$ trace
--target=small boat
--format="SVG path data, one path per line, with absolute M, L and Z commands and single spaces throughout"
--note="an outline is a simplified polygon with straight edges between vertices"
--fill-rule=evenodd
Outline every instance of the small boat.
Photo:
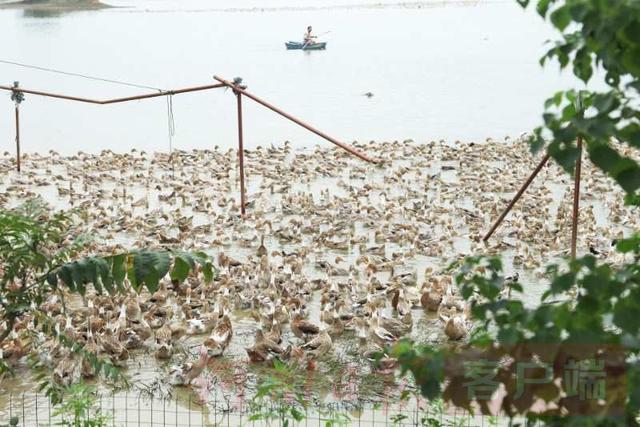
M 307 43 L 290 41 L 285 43 L 287 50 L 322 50 L 326 49 L 327 42 L 323 42 Z

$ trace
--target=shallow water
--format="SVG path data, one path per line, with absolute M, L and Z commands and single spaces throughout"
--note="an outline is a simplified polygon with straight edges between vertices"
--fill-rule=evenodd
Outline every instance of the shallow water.
M 274 0 L 212 1 L 202 0 L 114 0 L 111 4 L 124 7 L 91 11 L 37 14 L 19 10 L 0 10 L 0 38 L 5 41 L 0 59 L 20 62 L 164 88 L 209 84 L 214 73 L 229 78 L 242 75 L 250 90 L 343 141 L 390 140 L 412 138 L 420 142 L 432 139 L 479 141 L 489 137 L 516 136 L 540 123 L 543 100 L 572 79 L 551 67 L 543 71 L 538 63 L 545 41 L 554 35 L 533 10 L 523 11 L 514 1 L 472 0 L 433 1 L 399 4 L 393 1 L 349 0 L 310 1 Z M 80 150 L 95 152 L 108 147 L 120 152 L 134 148 L 153 151 L 169 149 L 166 100 L 156 99 L 109 106 L 99 106 L 28 96 L 21 109 L 23 151 L 57 150 L 68 153 Z M 180 149 L 236 146 L 235 99 L 229 92 L 218 91 L 180 95 L 173 98 L 176 132 L 171 145 Z M 95 98 L 108 98 L 149 92 L 139 89 L 0 64 L 0 83 L 9 85 L 17 79 L 23 87 Z M 247 100 L 245 104 L 245 136 L 247 148 L 290 140 L 298 147 L 326 142 Z M 310 23 L 318 35 L 331 30 L 323 39 L 329 42 L 327 51 L 311 52 L 285 51 L 284 41 L 299 38 Z M 0 138 L 3 150 L 14 151 L 13 104 L 0 101 Z M 371 99 L 361 95 L 369 90 L 375 94 Z
M 552 241 L 548 232 L 534 233 L 535 229 L 565 226 L 571 182 L 556 166 L 546 167 L 491 242 L 481 249 L 474 239 L 496 214 L 490 210 L 503 205 L 535 162 L 522 142 L 467 145 L 369 144 L 365 147 L 389 161 L 382 167 L 366 164 L 336 150 L 314 151 L 323 161 L 314 160 L 308 151 L 276 149 L 269 153 L 250 151 L 246 152 L 249 208 L 247 222 L 240 222 L 230 199 L 237 198 L 238 183 L 233 152 L 177 152 L 172 173 L 166 155 L 134 154 L 125 158 L 107 153 L 101 156 L 44 157 L 26 156 L 22 175 L 14 171 L 11 156 L 0 157 L 0 192 L 11 207 L 20 204 L 30 193 L 40 195 L 56 208 L 87 207 L 91 210 L 87 227 L 102 247 L 120 243 L 127 247 L 157 244 L 152 225 L 158 222 L 167 234 L 175 236 L 177 218 L 193 216 L 193 227 L 209 222 L 215 224 L 213 232 L 190 232 L 181 245 L 190 249 L 202 249 L 215 256 L 221 251 L 242 261 L 254 254 L 259 241 L 255 228 L 257 220 L 272 219 L 278 229 L 293 219 L 322 220 L 321 232 L 331 227 L 339 231 L 351 226 L 340 217 L 340 199 L 352 207 L 348 194 L 368 186 L 363 202 L 379 211 L 393 213 L 376 225 L 364 224 L 369 215 L 346 213 L 344 218 L 361 218 L 353 224 L 353 238 L 363 237 L 369 246 L 377 244 L 375 232 L 384 228 L 387 238 L 393 225 L 410 222 L 418 227 L 423 240 L 438 241 L 410 255 L 411 241 L 385 242 L 385 257 L 402 254 L 402 267 L 414 272 L 418 286 L 425 282 L 425 268 L 432 267 L 440 273 L 459 256 L 485 250 L 504 254 L 506 274 L 519 273 L 526 292 L 521 296 L 528 307 L 537 304 L 545 287 L 540 264 L 557 258 L 567 246 L 566 227 L 560 241 Z M 155 404 L 156 412 L 165 401 L 137 401 L 139 392 L 158 398 L 172 392 L 171 408 L 193 416 L 195 426 L 204 417 L 195 401 L 205 389 L 209 399 L 219 402 L 251 399 L 257 380 L 274 371 L 247 363 L 244 347 L 251 345 L 257 325 L 244 311 L 233 312 L 234 337 L 224 357 L 212 361 L 196 390 L 171 388 L 166 385 L 167 365 L 149 356 L 150 349 L 133 351 L 126 371 L 135 387 L 128 393 L 118 392 L 113 403 L 118 420 L 139 416 L 148 420 Z M 335 339 L 335 350 L 318 364 L 318 371 L 292 370 L 291 382 L 311 386 L 303 390 L 325 403 L 349 401 L 336 385 L 335 378 L 349 378 L 358 402 L 394 400 L 406 384 L 387 376 L 372 374 L 351 331 Z M 609 202 L 620 205 L 621 194 L 613 190 L 604 201 L 591 196 L 589 189 L 607 182 L 601 174 L 585 164 L 585 191 L 579 248 L 582 253 L 595 236 L 609 238 L 622 228 L 638 221 L 632 217 L 616 219 Z M 301 242 L 285 241 L 270 231 L 264 244 L 271 250 L 291 251 L 306 247 L 312 249 L 303 267 L 308 280 L 328 276 L 314 266 L 321 259 L 333 262 L 338 255 L 345 259 L 340 266 L 353 265 L 361 252 L 356 243 L 343 250 L 333 250 L 317 242 L 318 232 L 302 233 Z M 435 314 L 413 309 L 414 325 L 411 335 L 418 342 L 444 343 L 442 325 Z M 17 378 L 0 381 L 2 391 L 28 394 L 26 411 L 32 416 L 37 412 L 35 399 L 29 397 L 37 385 L 23 365 Z M 203 336 L 186 338 L 173 363 L 188 355 L 192 360 Z M 309 318 L 317 323 L 320 313 L 320 295 L 316 292 L 308 303 Z M 214 204 L 208 216 L 194 209 L 201 195 Z M 419 208 L 394 214 L 394 205 L 386 202 L 403 203 L 419 202 Z M 103 208 L 110 221 L 108 228 L 94 227 L 101 217 L 95 215 L 96 208 Z M 300 194 L 309 195 L 314 199 L 314 209 L 306 208 L 298 199 L 285 200 Z M 515 260 L 525 247 L 537 262 Z M 0 417 L 7 413 L 7 397 L 0 398 Z M 479 171 L 467 166 L 478 159 L 485 169 Z M 126 219 L 143 224 L 121 228 Z M 288 328 L 284 329 L 285 342 L 293 342 Z M 379 272 L 379 279 L 386 283 L 389 272 Z M 366 416 L 389 415 L 373 411 Z M 536 210 L 541 203 L 547 203 L 546 209 Z M 168 214 L 169 220 L 160 219 L 160 213 Z M 109 393 L 109 388 L 101 384 L 101 391 Z M 73 187 L 73 196 L 63 193 Z M 330 277 L 338 283 L 345 277 Z M 230 174 L 216 176 L 222 169 Z M 584 212 L 594 206 L 593 215 Z M 514 163 L 511 156 L 518 158 L 521 164 Z M 177 196 L 164 198 L 175 190 Z M 214 245 L 212 238 L 224 242 Z M 522 248 L 513 249 L 520 240 Z M 146 199 L 148 207 L 138 203 Z M 488 207 L 486 199 L 495 201 Z

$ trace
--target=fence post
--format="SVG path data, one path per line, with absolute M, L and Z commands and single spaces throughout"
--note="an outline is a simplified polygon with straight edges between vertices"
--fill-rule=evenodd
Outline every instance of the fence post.
M 243 137 L 242 105 L 242 95 L 240 92 L 234 91 L 236 95 L 237 99 L 238 132 L 238 152 L 239 162 L 240 184 L 240 194 L 241 214 L 244 218 L 245 214 L 245 210 L 246 206 L 245 201 L 245 193 L 244 170 L 244 160 Z
M 15 115 L 16 137 L 15 136 L 16 143 L 16 159 L 17 171 L 21 173 L 21 164 L 20 141 L 20 137 L 19 114 L 19 108 L 18 103 L 16 103 L 15 108 Z
M 580 186 L 581 174 L 582 143 L 582 138 L 579 136 L 577 140 L 578 158 L 576 159 L 574 183 L 573 207 L 572 224 L 571 249 L 571 258 L 576 259 L 577 233 L 578 229 L 579 209 Z
M 11 99 L 15 104 L 15 126 L 16 138 L 15 136 L 16 144 L 16 161 L 17 171 L 20 172 L 21 170 L 20 137 L 19 112 L 19 105 L 24 99 L 24 95 L 19 89 L 19 82 L 15 80 L 12 89 Z

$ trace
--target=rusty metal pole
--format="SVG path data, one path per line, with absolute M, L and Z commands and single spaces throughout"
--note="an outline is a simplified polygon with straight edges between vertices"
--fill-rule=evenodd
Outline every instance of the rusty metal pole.
M 99 100 L 53 93 L 20 88 L 18 93 L 29 94 L 60 99 L 95 104 L 102 105 L 126 102 L 137 100 L 187 93 L 226 87 L 227 85 L 221 83 L 219 84 L 205 85 L 171 90 L 148 94 L 119 98 L 103 100 Z M 15 87 L 11 87 L 0 85 L 0 90 L 4 90 L 16 92 Z
M 16 159 L 17 171 L 21 173 L 21 162 L 20 141 L 20 137 L 19 114 L 19 105 L 16 101 L 15 108 L 15 118 L 16 138 L 15 136 L 16 144 Z
M 549 159 L 550 155 L 546 153 L 543 158 L 526 181 L 522 186 L 508 205 L 500 216 L 493 225 L 488 233 L 483 237 L 483 241 L 487 241 L 492 235 L 505 218 L 516 203 L 520 198 Z
M 576 259 L 577 234 L 578 230 L 579 208 L 580 187 L 581 175 L 582 142 L 582 137 L 577 138 L 578 157 L 576 160 L 575 170 L 574 185 L 573 212 L 572 219 L 571 253 L 571 258 Z
M 242 95 L 240 92 L 233 90 L 237 98 L 238 131 L 238 155 L 239 163 L 240 185 L 240 192 L 241 214 L 244 218 L 245 214 L 245 209 L 246 205 L 245 200 L 245 192 L 244 169 L 244 160 L 243 137 L 242 107 Z
M 277 107 L 237 86 L 230 82 L 218 76 L 214 76 L 213 78 L 223 84 L 231 88 L 235 88 L 236 91 L 246 96 L 256 102 L 297 124 L 315 134 L 338 146 L 348 152 L 361 159 L 371 163 L 379 163 L 379 160 L 373 159 L 353 147 L 343 143 L 306 123 L 289 114 Z

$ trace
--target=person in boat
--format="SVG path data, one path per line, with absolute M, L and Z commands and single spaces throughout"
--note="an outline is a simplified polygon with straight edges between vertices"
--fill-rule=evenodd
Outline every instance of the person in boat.
M 312 26 L 308 26 L 307 29 L 307 30 L 304 36 L 304 45 L 316 43 L 315 42 L 316 36 L 312 34 Z

